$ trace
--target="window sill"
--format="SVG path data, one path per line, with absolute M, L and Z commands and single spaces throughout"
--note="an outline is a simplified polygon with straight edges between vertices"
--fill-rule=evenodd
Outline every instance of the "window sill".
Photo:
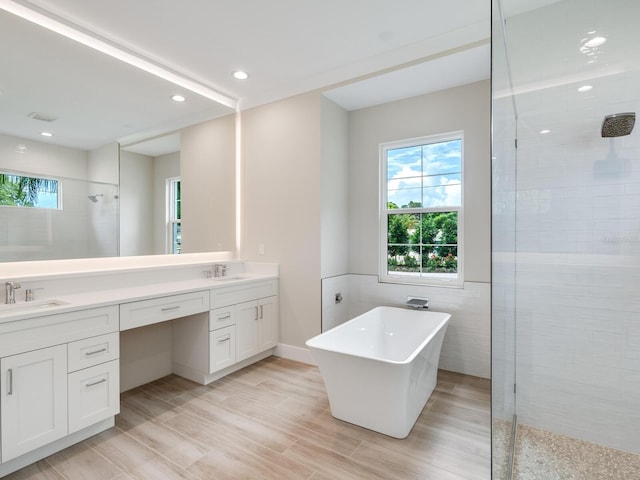
M 459 278 L 442 279 L 426 276 L 418 277 L 414 277 L 407 275 L 379 275 L 378 278 L 379 283 L 383 283 L 405 285 L 423 286 L 427 287 L 448 288 L 456 288 L 460 289 L 464 288 L 464 280 Z

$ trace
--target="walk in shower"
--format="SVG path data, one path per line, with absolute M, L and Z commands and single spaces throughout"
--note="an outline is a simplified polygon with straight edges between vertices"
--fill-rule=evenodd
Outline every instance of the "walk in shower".
M 628 128 L 640 108 L 640 2 L 628 0 L 593 1 L 589 0 L 493 0 L 492 67 L 493 124 L 492 269 L 492 348 L 493 478 L 497 480 L 513 479 L 640 479 L 640 222 L 640 127 Z
M 49 175 L 49 181 L 56 184 L 55 192 L 42 192 L 48 197 L 46 205 L 20 204 L 9 204 L 0 202 L 0 224 L 3 228 L 0 237 L 0 262 L 67 259 L 117 256 L 119 251 L 119 186 L 115 184 L 60 176 Z M 14 178 L 28 178 L 34 174 L 30 173 L 1 170 Z

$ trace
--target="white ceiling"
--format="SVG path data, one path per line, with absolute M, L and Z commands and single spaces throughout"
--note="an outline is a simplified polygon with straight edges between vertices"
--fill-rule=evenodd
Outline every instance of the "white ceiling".
M 245 109 L 315 89 L 348 88 L 328 94 L 349 110 L 489 77 L 488 39 L 490 35 L 490 2 L 474 0 L 322 0 L 191 0 L 185 3 L 168 0 L 38 0 L 19 2 L 98 36 L 213 89 L 237 101 L 239 108 Z M 63 119 L 73 116 L 86 119 L 82 125 L 75 124 L 65 143 L 70 146 L 81 141 L 72 136 L 90 138 L 81 148 L 94 148 L 105 140 L 121 139 L 129 143 L 208 118 L 229 114 L 231 110 L 191 93 L 186 103 L 178 106 L 165 99 L 178 89 L 143 73 L 57 35 L 29 25 L 10 14 L 1 11 L 0 26 L 4 38 L 12 38 L 0 50 L 2 64 L 21 66 L 13 75 L 0 75 L 0 108 L 10 105 L 15 116 L 37 111 L 59 117 L 52 125 L 61 126 Z M 21 129 L 16 122 L 0 115 L 0 132 L 18 135 Z M 242 83 L 230 75 L 236 69 L 246 70 L 251 77 Z M 358 88 L 344 86 L 359 80 L 367 80 Z M 32 62 L 41 69 L 32 72 L 26 66 Z M 442 58 L 444 52 L 457 53 L 449 59 Z M 98 97 L 102 101 L 95 104 L 87 97 Z M 370 78 L 379 73 L 386 74 L 378 79 Z M 403 74 L 393 72 L 408 66 Z M 418 65 L 430 59 L 434 63 Z M 101 128 L 93 128 L 94 120 Z
M 490 65 L 491 51 L 489 42 L 482 45 L 440 57 L 408 67 L 375 76 L 371 78 L 326 91 L 325 95 L 348 111 L 360 109 L 380 104 L 386 103 L 479 81 L 490 77 Z

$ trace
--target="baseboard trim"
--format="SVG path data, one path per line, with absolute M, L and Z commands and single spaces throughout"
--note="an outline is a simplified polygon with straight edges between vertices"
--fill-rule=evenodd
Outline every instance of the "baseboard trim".
M 308 349 L 285 344 L 278 344 L 275 349 L 274 354 L 276 356 L 304 363 L 311 365 L 317 365 L 310 352 Z

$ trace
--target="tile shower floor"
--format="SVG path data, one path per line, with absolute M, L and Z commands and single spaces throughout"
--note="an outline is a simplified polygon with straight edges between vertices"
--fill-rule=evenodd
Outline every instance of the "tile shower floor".
M 561 435 L 537 429 L 524 425 L 518 425 L 515 455 L 514 480 L 623 480 L 640 479 L 640 456 L 608 448 Z
M 8 476 L 4 479 L 59 480 L 197 479 L 218 480 L 258 479 L 343 480 L 356 479 L 401 480 L 490 480 L 490 386 L 488 380 L 443 371 L 439 372 L 438 385 L 408 438 L 398 440 L 334 419 L 331 415 L 322 379 L 316 367 L 276 357 L 271 357 L 205 387 L 172 375 L 122 394 L 121 412 L 116 418 L 116 427 Z

